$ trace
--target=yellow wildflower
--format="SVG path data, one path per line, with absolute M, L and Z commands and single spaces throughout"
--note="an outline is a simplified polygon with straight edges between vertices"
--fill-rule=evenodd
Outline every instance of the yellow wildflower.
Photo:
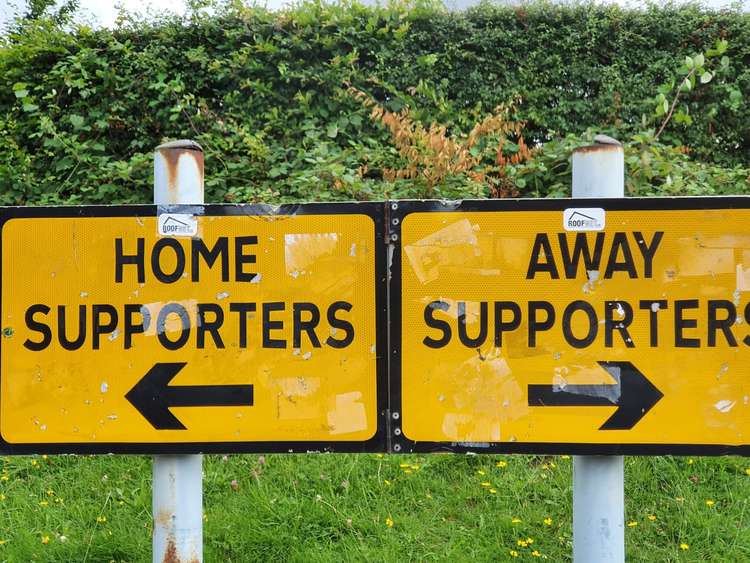
M 391 483 L 388 479 L 384 479 L 384 484 L 388 486 L 392 485 L 391 484 Z
M 477 470 L 477 473 L 480 475 L 485 475 L 485 471 L 484 471 L 480 469 L 481 470 Z
M 42 455 L 42 459 L 45 460 L 49 459 L 47 458 L 49 457 L 45 454 L 46 455 Z
M 411 469 L 413 470 L 417 470 L 421 467 L 417 464 L 413 464 L 412 466 L 411 464 Z
M 550 526 L 551 526 L 553 522 L 552 518 L 548 517 L 543 520 L 543 521 L 545 525 Z
M 32 461 L 31 459 L 31 465 L 35 467 L 35 466 L 39 465 L 38 464 L 37 460 L 33 459 Z
M 383 458 L 384 456 L 384 454 L 380 453 L 375 454 L 375 457 L 378 458 Z
M 496 463 L 496 467 L 503 468 L 507 466 L 507 462 L 501 460 Z
M 492 488 L 490 488 L 489 491 L 489 493 L 494 494 L 496 494 L 496 489 Z
M 40 501 L 38 504 L 43 507 L 48 506 L 48 501 L 44 500 L 45 501 Z
M 553 462 L 549 462 L 549 466 L 554 469 L 555 467 L 556 469 L 556 464 Z
M 750 468 L 746 468 L 745 470 L 745 474 L 749 476 L 750 476 Z
M 0 546 L 5 545 L 3 544 L 7 543 L 8 540 L 0 540 Z
M 48 544 L 50 539 L 49 536 L 45 535 L 41 537 L 41 543 L 46 545 L 47 544 Z
M 479 484 L 483 487 L 490 487 L 492 483 L 484 481 L 486 482 L 482 482 Z
M 511 523 L 514 524 L 522 523 L 522 520 L 514 517 L 513 519 L 512 517 Z
M 3 494 L 0 494 L 0 501 L 4 501 L 6 498 L 7 497 Z
M 531 555 L 535 557 L 541 557 L 541 553 L 537 550 L 533 550 L 535 551 L 532 551 Z
M 410 469 L 405 469 L 404 472 L 406 474 L 411 474 L 412 472 L 412 470 Z
M 692 465 L 694 462 L 695 461 L 691 458 L 687 460 L 687 464 L 688 464 Z
M 649 515 L 647 516 L 648 520 L 652 521 L 652 522 L 656 520 L 658 518 L 654 515 Z
M 526 542 L 530 545 L 534 543 L 534 539 L 529 537 L 527 537 L 526 540 Z
M 47 496 L 51 496 L 50 497 L 55 495 L 55 492 L 52 490 L 50 489 L 46 491 Z
M 564 455 L 560 456 L 561 458 L 562 459 L 566 460 L 570 459 L 570 456 L 568 455 Z
M 638 524 L 638 522 L 634 521 L 629 521 L 627 524 L 628 527 L 636 527 Z
M 402 463 L 398 466 L 403 469 L 411 467 L 410 466 L 410 464 L 406 463 Z
M 7 474 L 2 474 L 4 475 L 0 476 L 0 480 L 4 481 L 8 481 L 9 479 L 9 475 Z
M 548 463 L 547 465 L 546 463 L 542 465 L 542 469 L 544 470 L 548 470 L 549 468 Z
M 107 520 L 106 516 L 100 515 L 101 516 L 97 516 L 96 521 L 99 523 L 105 523 Z
M 517 540 L 517 545 L 520 547 L 528 547 L 528 542 L 522 539 L 518 539 L 520 540 Z
M 689 549 L 689 545 L 686 543 L 681 543 L 679 547 L 680 547 L 680 549 L 684 551 Z
M 706 505 L 709 507 L 713 506 L 715 503 L 715 501 L 710 499 L 709 499 L 705 501 Z
M 394 521 L 389 517 L 387 517 L 385 521 L 385 523 L 387 527 L 392 528 L 394 524 Z
M 510 549 L 509 554 L 512 557 L 518 557 L 519 553 L 515 550 Z
M 685 500 L 685 498 L 683 497 L 675 497 L 675 501 L 680 502 L 684 502 Z

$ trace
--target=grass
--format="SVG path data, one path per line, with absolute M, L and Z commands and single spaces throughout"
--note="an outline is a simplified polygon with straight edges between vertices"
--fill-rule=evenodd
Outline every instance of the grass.
M 565 561 L 571 558 L 571 458 L 527 456 L 387 456 L 366 454 L 358 455 L 254 455 L 206 456 L 204 463 L 204 561 L 513 561 L 532 560 Z M 35 456 L 2 458 L 0 476 L 0 561 L 94 562 L 151 561 L 151 460 L 141 456 Z M 750 460 L 743 458 L 651 458 L 626 458 L 626 548 L 628 561 L 704 561 L 737 562 L 750 560 Z

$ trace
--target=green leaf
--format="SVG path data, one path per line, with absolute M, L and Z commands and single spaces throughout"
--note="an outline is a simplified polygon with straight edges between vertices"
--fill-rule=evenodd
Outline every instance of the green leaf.
M 723 39 L 719 39 L 716 43 L 716 48 L 719 53 L 722 54 L 728 49 L 728 41 Z
M 326 133 L 329 138 L 336 138 L 338 134 L 338 125 L 335 123 L 331 123 L 333 124 L 329 124 Z
M 664 113 L 666 113 L 669 109 L 669 103 L 666 99 L 663 101 L 662 108 Z
M 19 98 L 24 98 L 28 96 L 28 92 L 29 93 L 27 89 L 17 89 L 19 90 L 14 90 L 15 97 L 21 99 Z
M 693 60 L 690 56 L 686 56 L 685 59 L 685 65 L 688 69 L 692 69 L 694 65 L 694 61 Z
M 83 126 L 84 122 L 84 118 L 81 116 L 76 114 L 72 114 L 69 116 L 69 120 L 75 129 L 79 129 Z
M 693 62 L 695 67 L 700 68 L 705 64 L 705 59 L 703 54 L 699 54 L 694 57 L 693 58 Z
M 713 76 L 710 72 L 706 71 L 700 77 L 700 81 L 702 84 L 706 84 L 712 80 Z
M 23 111 L 28 112 L 32 112 L 38 110 L 38 106 L 36 104 L 30 103 L 24 103 L 23 106 Z
M 729 65 L 730 61 L 729 57 L 725 56 L 723 56 L 720 61 L 722 68 L 727 68 Z

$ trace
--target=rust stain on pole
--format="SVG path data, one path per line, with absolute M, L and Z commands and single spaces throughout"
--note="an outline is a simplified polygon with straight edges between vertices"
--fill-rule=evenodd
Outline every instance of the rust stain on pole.
M 193 160 L 198 173 L 200 185 L 202 186 L 204 181 L 204 153 L 202 147 L 194 141 L 188 140 L 178 140 L 159 145 L 156 150 L 164 160 L 166 167 L 166 186 L 170 202 L 178 202 L 179 163 L 182 158 L 187 158 Z

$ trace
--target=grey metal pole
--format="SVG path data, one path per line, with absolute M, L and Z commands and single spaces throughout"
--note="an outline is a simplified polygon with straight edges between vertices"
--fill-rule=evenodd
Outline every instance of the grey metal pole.
M 625 557 L 624 544 L 624 460 L 622 456 L 575 456 L 573 462 L 573 559 L 575 563 L 622 563 Z M 624 157 L 622 145 L 614 139 L 604 136 L 596 136 L 594 145 L 575 150 L 572 157 L 572 196 L 580 198 L 624 198 Z
M 202 455 L 155 455 L 153 461 L 152 509 L 153 513 L 153 563 L 179 561 L 201 563 L 203 558 L 202 501 Z M 183 204 L 204 204 L 204 161 L 202 147 L 193 141 L 183 140 L 164 144 L 156 148 L 154 159 L 154 203 L 158 205 Z

